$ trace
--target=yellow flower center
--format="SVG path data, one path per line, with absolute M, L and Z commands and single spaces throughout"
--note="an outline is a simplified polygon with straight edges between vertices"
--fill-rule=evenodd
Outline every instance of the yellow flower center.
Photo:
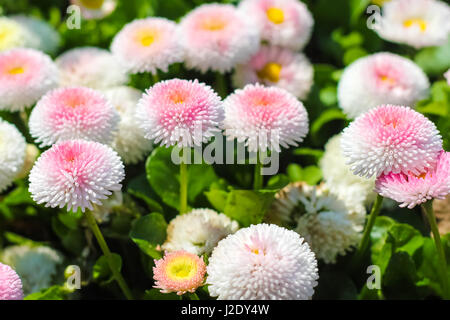
M 95 10 L 99 9 L 103 6 L 104 0 L 81 0 L 81 4 L 85 7 L 89 9 Z
M 381 78 L 382 81 L 390 85 L 395 85 L 396 81 L 395 79 L 385 75 L 382 75 Z
M 391 1 L 389 0 L 372 0 L 372 3 L 379 6 L 383 6 L 385 3 Z
M 24 68 L 19 66 L 20 67 L 14 67 L 10 69 L 7 70 L 7 73 L 11 75 L 15 75 L 24 73 L 25 69 Z
M 420 178 L 425 179 L 425 178 L 427 174 L 428 173 L 424 172 L 422 173 L 416 177 Z
M 222 20 L 208 19 L 202 23 L 202 28 L 209 31 L 217 31 L 222 30 L 225 28 L 226 24 L 226 22 Z
M 272 7 L 266 11 L 267 17 L 272 23 L 276 24 L 280 24 L 284 22 L 284 13 L 280 8 Z
M 409 28 L 414 26 L 418 26 L 420 28 L 421 32 L 425 32 L 427 27 L 427 23 L 423 19 L 417 18 L 411 18 L 413 19 L 408 19 L 403 22 L 404 27 Z
M 158 34 L 153 30 L 141 30 L 137 35 L 137 42 L 139 42 L 142 46 L 147 47 L 154 43 L 157 38 Z
M 192 278 L 196 274 L 197 270 L 197 265 L 194 260 L 190 258 L 185 256 L 175 258 L 167 264 L 167 275 L 170 279 L 175 280 L 184 280 Z
M 266 79 L 270 81 L 275 83 L 279 81 L 282 68 L 281 64 L 270 62 L 269 61 L 262 69 L 257 72 L 258 77 L 262 79 Z

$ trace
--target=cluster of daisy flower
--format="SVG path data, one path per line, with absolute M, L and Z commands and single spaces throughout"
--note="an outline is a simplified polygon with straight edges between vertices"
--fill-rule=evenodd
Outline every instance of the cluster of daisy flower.
M 170 233 L 164 246 L 167 250 L 163 258 L 156 260 L 153 270 L 156 288 L 160 289 L 163 293 L 175 292 L 180 295 L 189 292 L 193 293 L 200 287 L 207 284 L 210 295 L 219 299 L 281 300 L 286 299 L 304 300 L 312 298 L 318 277 L 317 259 L 307 243 L 297 233 L 275 225 L 260 224 L 237 230 L 237 223 L 224 216 L 211 210 L 197 209 L 189 213 L 179 217 L 172 221 L 169 227 Z M 198 254 L 202 253 L 209 255 L 208 266 Z M 200 236 L 192 235 L 192 229 L 197 225 L 200 229 Z M 180 235 L 176 240 L 174 231 L 182 231 L 183 239 Z M 190 221 L 194 226 L 186 224 Z M 181 222 L 187 223 L 182 226 Z
M 376 176 L 376 185 L 375 189 L 381 196 L 390 198 L 400 203 L 401 207 L 411 208 L 434 198 L 443 199 L 450 191 L 450 154 L 442 149 L 442 139 L 434 124 L 421 114 L 407 107 L 390 105 L 382 105 L 359 116 L 343 131 L 341 141 L 342 151 L 353 173 L 365 177 Z
M 7 246 L 0 255 L 0 261 L 12 267 L 19 276 L 22 282 L 22 287 L 24 295 L 27 295 L 49 287 L 55 283 L 59 266 L 62 264 L 63 258 L 60 253 L 49 247 L 43 246 L 33 247 L 26 245 Z

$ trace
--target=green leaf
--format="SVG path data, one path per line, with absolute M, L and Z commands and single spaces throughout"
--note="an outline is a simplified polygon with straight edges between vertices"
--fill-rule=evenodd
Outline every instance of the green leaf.
M 179 209 L 179 194 L 180 190 L 179 177 L 179 166 L 175 165 L 171 158 L 172 148 L 159 147 L 154 150 L 147 160 L 146 166 L 147 178 L 155 191 L 166 204 L 174 208 Z M 192 164 L 188 166 L 188 199 L 191 204 L 194 203 L 198 196 L 202 194 L 214 182 L 219 180 L 211 165 L 204 164 Z
M 153 195 L 148 181 L 145 175 L 140 175 L 133 179 L 132 179 L 128 185 L 127 192 L 133 196 L 144 201 L 147 205 L 150 211 L 159 212 L 164 212 L 162 207 L 156 200 L 152 199 Z
M 156 250 L 156 247 L 164 242 L 166 238 L 167 234 L 166 235 L 167 224 L 162 214 L 156 213 L 151 213 L 151 214 L 143 216 L 133 222 L 131 230 L 129 235 L 132 240 L 137 244 L 142 251 L 154 259 L 158 259 L 162 256 L 160 251 Z
M 150 184 L 155 191 L 167 205 L 171 206 L 177 209 L 179 208 L 179 191 L 180 187 L 179 182 L 179 168 L 171 160 L 171 148 L 160 147 L 153 150 L 146 163 L 146 168 L 147 178 Z
M 107 257 L 103 254 L 96 262 L 94 266 L 92 275 L 94 280 L 103 284 L 108 284 L 114 280 L 113 273 L 109 265 Z M 113 268 L 119 272 L 121 271 L 122 267 L 122 259 L 120 255 L 115 253 L 112 253 Z
M 332 109 L 328 109 L 321 113 L 319 117 L 314 121 L 311 127 L 311 134 L 316 137 L 318 133 L 324 125 L 332 121 L 339 120 L 346 120 L 346 116 L 340 109 L 334 108 Z
M 296 164 L 290 164 L 287 168 L 287 172 L 291 182 L 303 181 L 310 185 L 314 185 L 318 183 L 322 178 L 322 173 L 320 168 L 314 165 L 308 166 L 304 168 Z
M 355 47 L 349 49 L 345 52 L 343 57 L 343 61 L 345 65 L 349 65 L 350 64 L 356 60 L 369 54 L 368 53 L 368 52 L 364 49 L 360 47 Z
M 414 262 L 411 256 L 406 252 L 399 251 L 401 252 L 395 252 L 390 259 L 383 276 L 382 282 L 383 292 L 384 296 L 389 299 L 417 299 L 418 297 L 415 283 L 418 279 Z
M 268 190 L 277 190 L 277 191 L 283 188 L 290 183 L 290 180 L 288 176 L 283 174 L 277 174 L 279 175 L 272 176 L 267 183 L 266 188 Z
M 324 153 L 324 151 L 319 149 L 315 149 L 304 147 L 302 148 L 296 148 L 293 153 L 296 155 L 305 156 L 309 156 L 314 157 L 316 162 L 320 160 L 322 157 Z
M 181 300 L 182 298 L 181 296 L 176 294 L 177 293 L 161 293 L 160 290 L 153 288 L 154 289 L 146 290 L 142 300 Z
M 46 289 L 43 289 L 38 292 L 33 293 L 25 297 L 24 300 L 62 300 L 66 299 L 66 291 L 62 286 L 56 285 Z
M 220 212 L 223 212 L 225 208 L 228 196 L 228 192 L 223 190 L 215 189 L 205 192 L 205 194 L 208 200 L 215 209 Z
M 336 86 L 328 86 L 320 90 L 319 95 L 320 101 L 326 106 L 331 106 L 336 104 L 337 102 L 337 91 Z
M 419 51 L 415 56 L 414 60 L 427 74 L 432 75 L 441 75 L 450 68 L 450 39 L 447 44 L 437 47 L 433 47 L 425 48 Z
M 207 198 L 216 209 L 233 219 L 239 222 L 241 226 L 246 227 L 252 224 L 257 224 L 262 222 L 264 215 L 272 201 L 276 191 L 266 190 L 255 191 L 249 190 L 232 190 L 229 192 L 217 189 L 206 192 Z

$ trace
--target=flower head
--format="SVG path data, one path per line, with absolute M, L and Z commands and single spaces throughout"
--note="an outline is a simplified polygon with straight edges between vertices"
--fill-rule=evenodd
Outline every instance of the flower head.
M 29 190 L 34 201 L 39 204 L 44 203 L 48 207 L 57 207 L 62 208 L 67 205 L 67 209 L 76 212 L 78 208 L 93 210 L 92 204 L 101 205 L 101 200 L 107 199 L 113 192 L 121 189 L 121 182 L 124 177 L 124 167 L 118 155 L 111 148 L 96 142 L 80 140 L 72 140 L 57 143 L 39 157 L 30 173 L 29 180 Z
M 71 3 L 80 7 L 82 16 L 86 19 L 101 19 L 111 14 L 115 9 L 117 5 L 117 0 L 71 0 Z
M 429 88 L 429 83 L 428 79 L 422 70 L 414 63 L 408 59 L 402 57 L 391 53 L 383 52 L 358 59 L 347 67 L 344 71 L 338 85 L 338 95 L 339 105 L 349 117 L 353 118 L 373 108 L 382 104 L 413 105 L 418 101 L 427 97 Z
M 26 142 L 24 137 L 16 127 L 0 118 L 0 192 L 4 191 L 12 182 L 22 169 L 24 165 L 26 150 Z
M 0 263 L 0 300 L 22 300 L 23 298 L 22 284 L 21 280 L 15 271 L 9 266 L 5 264 Z
M 362 206 L 356 211 L 350 210 L 345 203 L 332 194 L 325 185 L 314 186 L 310 186 L 302 182 L 290 184 L 279 192 L 268 214 L 267 220 L 279 224 L 292 228 L 301 235 L 310 246 L 312 251 L 315 253 L 318 259 L 322 259 L 326 263 L 335 263 L 338 255 L 344 255 L 359 243 L 365 219 L 365 210 Z
M 416 206 L 433 199 L 444 199 L 450 192 L 450 153 L 442 150 L 435 166 L 428 168 L 421 174 L 406 173 L 390 173 L 380 176 L 376 182 L 376 192 L 385 197 L 390 198 L 400 203 L 400 207 L 407 207 L 411 209 Z
M 304 54 L 295 52 L 281 47 L 263 45 L 257 53 L 253 55 L 250 61 L 245 64 L 238 65 L 233 76 L 233 82 L 236 87 L 242 87 L 249 84 L 258 82 L 268 86 L 276 86 L 284 89 L 301 99 L 305 99 L 307 96 L 313 83 L 313 68 L 309 61 Z
M 204 4 L 191 11 L 182 20 L 180 24 L 181 42 L 185 52 L 185 62 L 188 68 L 194 68 L 204 73 L 208 70 L 218 71 L 223 73 L 232 69 L 236 64 L 246 62 L 258 49 L 260 40 L 258 32 L 249 19 L 252 16 L 245 16 L 232 5 L 218 4 Z
M 36 50 L 19 48 L 6 51 L 0 53 L 0 110 L 19 111 L 34 104 L 40 97 L 53 88 L 57 87 L 59 79 L 57 67 L 46 54 Z
M 125 164 L 134 164 L 142 160 L 152 149 L 152 142 L 145 138 L 143 129 L 139 127 L 138 122 L 135 116 L 136 111 L 139 100 L 142 96 L 142 92 L 140 90 L 130 87 L 121 86 L 109 89 L 104 91 L 105 95 L 120 115 L 120 120 L 117 133 L 112 144 L 113 149 L 117 151 Z
M 6 50 L 7 50 L 19 47 L 25 47 L 29 39 L 29 35 L 25 29 L 16 21 L 8 17 L 0 17 L 0 52 Z
M 335 195 L 349 207 L 357 211 L 364 210 L 365 204 L 374 200 L 376 194 L 373 191 L 375 184 L 375 177 L 369 179 L 357 176 L 352 173 L 349 165 L 347 165 L 342 152 L 341 143 L 341 135 L 335 135 L 325 144 L 325 151 L 320 161 L 319 165 L 323 175 L 323 179 L 330 190 L 331 193 Z
M 306 300 L 312 297 L 318 278 L 317 261 L 314 254 L 309 247 L 297 233 L 275 225 L 259 224 L 242 229 L 220 241 L 209 259 L 207 284 L 211 296 L 216 296 L 220 299 L 235 300 L 241 299 L 250 300 Z
M 61 40 L 59 33 L 49 24 L 46 21 L 29 16 L 21 15 L 14 15 L 8 17 L 15 21 L 24 29 L 27 34 L 24 39 L 25 39 L 24 43 L 20 46 L 24 47 L 31 48 L 45 52 L 49 54 L 54 54 L 57 50 L 60 44 Z
M 155 74 L 158 69 L 167 72 L 169 65 L 182 61 L 183 57 L 183 52 L 180 46 L 180 41 L 177 26 L 174 22 L 164 18 L 153 18 L 139 19 L 126 24 L 121 31 L 117 33 L 111 45 L 111 51 L 116 56 L 119 61 L 129 72 L 133 73 L 150 72 Z
M 29 123 L 30 129 L 30 133 L 41 146 L 49 146 L 57 142 L 62 141 L 76 139 L 82 139 L 95 141 L 103 143 L 108 143 L 112 141 L 116 129 L 120 118 L 117 112 L 105 97 L 100 92 L 84 87 L 69 87 L 56 89 L 48 93 L 40 100 L 32 111 Z
M 167 238 L 161 249 L 169 251 L 184 250 L 199 255 L 205 254 L 210 254 L 219 241 L 231 234 L 237 231 L 239 227 L 237 222 L 229 218 L 223 214 L 210 209 L 195 209 L 186 214 L 179 215 L 170 222 L 167 231 Z
M 239 8 L 246 14 L 250 16 L 256 16 L 256 24 L 261 33 L 261 38 L 270 44 L 289 48 L 293 50 L 301 50 L 307 43 L 310 39 L 314 22 L 312 15 L 308 10 L 305 4 L 297 0 L 245 0 L 240 3 Z
M 433 166 L 442 148 L 442 139 L 434 124 L 421 114 L 407 107 L 388 105 L 382 105 L 363 114 L 354 120 L 343 132 L 341 142 L 343 153 L 354 174 L 368 177 L 377 176 L 391 172 L 396 173 L 402 172 L 406 174 L 411 173 L 419 175 L 427 168 Z
M 450 6 L 444 2 L 433 0 L 397 0 L 386 3 L 383 7 L 383 13 L 381 22 L 378 28 L 375 29 L 379 36 L 384 39 L 394 42 L 406 44 L 418 48 L 433 46 L 439 46 L 446 43 L 450 34 Z
M 180 145 L 184 147 L 190 147 L 201 144 L 208 141 L 215 133 L 219 131 L 218 126 L 223 118 L 223 111 L 221 99 L 210 87 L 196 80 L 192 81 L 177 79 L 160 82 L 148 89 L 139 102 L 136 114 L 141 127 L 145 132 L 146 139 L 154 139 L 154 142 L 165 146 Z
M 124 68 L 119 64 L 117 60 L 109 51 L 94 47 L 83 47 L 69 50 L 58 57 L 55 62 L 60 71 L 61 77 L 61 86 L 83 86 L 95 89 L 105 89 L 122 85 L 128 82 L 128 76 Z
M 265 151 L 268 149 L 280 152 L 280 145 L 287 148 L 291 145 L 297 146 L 297 143 L 302 141 L 308 131 L 308 115 L 302 103 L 284 89 L 273 87 L 265 87 L 259 84 L 253 85 L 250 84 L 228 96 L 224 102 L 225 116 L 223 127 L 225 130 L 225 135 L 230 139 L 237 138 L 238 142 L 245 142 L 248 147 L 249 151 Z
M 10 246 L 5 248 L 0 256 L 0 260 L 13 267 L 22 280 L 24 294 L 27 295 L 49 287 L 53 284 L 57 275 L 57 269 L 59 265 L 61 265 L 63 259 L 60 253 L 49 247 L 44 246 L 32 247 L 24 245 Z
M 162 293 L 166 293 L 175 292 L 179 295 L 189 292 L 193 293 L 199 286 L 203 285 L 206 270 L 206 266 L 203 260 L 196 255 L 185 251 L 174 251 L 176 252 L 166 253 L 163 258 L 155 261 L 155 266 L 153 269 L 155 284 L 155 288 L 160 288 Z

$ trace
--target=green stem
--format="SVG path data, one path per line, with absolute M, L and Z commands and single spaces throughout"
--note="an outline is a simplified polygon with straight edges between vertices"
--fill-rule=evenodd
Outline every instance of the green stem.
M 261 174 L 262 164 L 262 163 L 260 160 L 259 156 L 257 156 L 257 163 L 255 164 L 254 173 L 254 180 L 253 187 L 255 191 L 262 189 L 263 185 L 263 178 Z
M 216 71 L 215 88 L 220 97 L 225 98 L 227 95 L 227 86 L 225 76 L 224 74 L 217 72 Z
M 432 201 L 428 201 L 421 205 L 423 209 L 426 214 L 432 231 L 435 244 L 438 255 L 439 263 L 439 270 L 441 278 L 442 283 L 443 295 L 445 299 L 450 299 L 449 282 L 449 278 L 447 272 L 447 264 L 446 260 L 445 253 L 441 240 L 434 213 L 432 205 Z
M 365 227 L 362 239 L 359 247 L 353 259 L 353 266 L 356 267 L 359 265 L 366 251 L 369 244 L 371 230 L 372 230 L 376 220 L 376 218 L 379 214 L 382 205 L 383 199 L 382 195 L 377 195 L 376 199 L 373 205 L 369 216 L 368 221 Z
M 152 75 L 152 85 L 154 85 L 160 81 L 158 71 L 156 70 L 157 71 L 153 74 Z
M 182 154 L 182 159 L 183 159 L 180 164 L 180 214 L 183 214 L 187 212 L 187 201 L 188 181 L 188 174 L 187 165 L 184 161 L 184 150 Z
M 107 260 L 114 277 L 125 296 L 129 300 L 133 300 L 132 294 L 120 272 L 115 268 L 113 257 L 109 248 L 103 236 L 91 211 L 87 210 L 85 214 L 88 224 L 97 240 L 97 241 Z

